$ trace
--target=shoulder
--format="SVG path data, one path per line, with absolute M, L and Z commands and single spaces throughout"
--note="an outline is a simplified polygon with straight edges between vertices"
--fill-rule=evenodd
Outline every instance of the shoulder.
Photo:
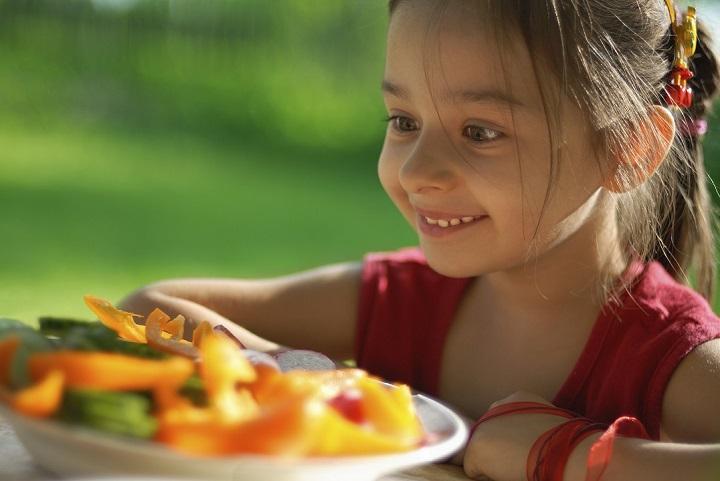
M 623 297 L 621 308 L 621 318 L 635 320 L 647 335 L 661 334 L 668 339 L 678 339 L 684 335 L 693 337 L 693 332 L 701 329 L 720 330 L 720 321 L 705 298 L 688 286 L 674 279 L 659 262 L 649 262 L 641 271 L 634 282 L 629 293 Z
M 707 300 L 689 287 L 673 279 L 659 263 L 653 262 L 648 265 L 638 288 L 640 303 L 652 312 L 654 319 L 645 325 L 656 337 L 662 339 L 663 352 L 654 371 L 654 378 L 648 395 L 654 405 L 651 410 L 659 410 L 661 439 L 677 442 L 720 442 L 720 419 L 716 414 L 720 399 L 720 319 L 713 311 Z
M 716 339 L 720 338 L 720 319 L 701 295 L 675 279 L 656 261 L 644 266 L 634 282 L 628 295 L 624 295 L 616 320 L 612 317 L 610 343 L 605 346 L 614 359 L 614 378 L 625 393 L 634 393 L 633 409 L 645 424 L 653 439 L 662 437 L 680 439 L 700 439 L 702 421 L 696 427 L 682 421 L 693 409 L 689 403 L 709 402 L 708 407 L 720 404 L 720 398 L 709 392 L 697 395 L 703 383 L 714 383 L 708 389 L 717 389 L 720 396 L 720 383 L 713 359 L 717 356 Z M 704 364 L 703 371 L 697 368 Z M 708 401 L 700 400 L 701 395 Z
M 717 414 L 717 408 L 720 404 L 720 337 L 698 345 L 681 361 L 673 373 L 663 398 L 661 430 L 664 438 L 676 442 L 703 443 L 720 443 L 720 418 Z

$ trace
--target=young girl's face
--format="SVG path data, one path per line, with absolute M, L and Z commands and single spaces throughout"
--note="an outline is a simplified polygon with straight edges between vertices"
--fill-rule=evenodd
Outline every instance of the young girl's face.
M 527 261 L 527 255 L 540 256 L 569 238 L 593 217 L 602 182 L 601 170 L 591 147 L 590 128 L 583 114 L 564 97 L 559 167 L 537 234 L 536 243 L 531 245 L 550 181 L 551 149 L 550 136 L 539 87 L 528 50 L 518 38 L 499 49 L 492 33 L 484 30 L 480 2 L 451 1 L 441 15 L 436 9 L 437 0 L 416 0 L 399 4 L 390 21 L 383 91 L 390 120 L 378 168 L 380 180 L 387 193 L 419 235 L 420 244 L 432 268 L 451 277 L 463 277 L 515 267 Z M 439 227 L 448 220 L 449 228 Z

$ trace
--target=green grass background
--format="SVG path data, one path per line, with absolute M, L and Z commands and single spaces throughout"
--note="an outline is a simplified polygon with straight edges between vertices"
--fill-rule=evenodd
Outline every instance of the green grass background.
M 116 301 L 139 286 L 164 278 L 192 276 L 263 277 L 289 273 L 327 263 L 358 259 L 366 252 L 415 244 L 415 236 L 380 188 L 376 175 L 376 160 L 382 143 L 384 110 L 379 90 L 383 65 L 386 6 L 382 0 L 121 1 L 0 1 L 0 276 L 0 315 L 31 321 L 43 314 L 90 317 L 81 299 L 87 292 Z M 720 163 L 720 133 L 716 120 L 706 141 L 706 160 L 714 177 Z

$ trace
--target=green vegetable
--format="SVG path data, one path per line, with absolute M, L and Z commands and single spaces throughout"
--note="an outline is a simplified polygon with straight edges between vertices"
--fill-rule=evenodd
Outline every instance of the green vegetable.
M 27 369 L 27 360 L 29 356 L 36 353 L 54 350 L 54 345 L 46 338 L 41 334 L 27 325 L 19 321 L 5 318 L 0 318 L 0 339 L 10 336 L 16 336 L 20 338 L 20 344 L 13 360 L 10 375 L 10 384 L 12 388 L 17 389 L 24 388 L 31 384 Z
M 62 405 L 57 417 L 61 421 L 94 429 L 118 435 L 139 438 L 151 438 L 157 430 L 157 422 L 151 414 L 151 402 L 148 396 L 140 393 L 126 392 L 115 392 L 80 389 L 70 389 L 65 392 Z
M 207 394 L 201 379 L 198 374 L 193 374 L 185 383 L 181 388 L 179 392 L 183 396 L 190 399 L 196 406 L 203 406 L 207 405 Z
M 118 337 L 116 332 L 109 328 L 98 322 L 90 322 L 80 326 L 76 326 L 69 329 L 60 342 L 60 346 L 65 349 L 88 351 L 98 351 L 118 353 L 138 357 L 154 359 L 162 359 L 167 357 L 167 355 L 154 349 L 146 344 L 136 343 L 122 340 Z
M 9 331 L 20 329 L 24 329 L 33 330 L 29 326 L 20 321 L 12 319 L 4 318 L 0 318 L 0 338 L 4 337 L 4 332 Z
M 62 337 L 66 335 L 69 330 L 75 327 L 82 327 L 88 324 L 88 321 L 80 320 L 45 316 L 38 319 L 39 331 L 46 336 L 53 336 Z

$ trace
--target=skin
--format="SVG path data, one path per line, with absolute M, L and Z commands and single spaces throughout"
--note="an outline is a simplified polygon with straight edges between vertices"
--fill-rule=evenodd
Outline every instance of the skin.
M 627 265 L 620 251 L 611 192 L 621 192 L 645 181 L 665 158 L 675 132 L 671 113 L 659 106 L 649 107 L 646 128 L 660 134 L 645 146 L 630 145 L 620 159 L 599 156 L 593 151 L 587 118 L 569 99 L 560 95 L 561 140 L 557 178 L 550 180 L 551 145 L 538 82 L 527 47 L 510 31 L 511 41 L 501 49 L 478 19 L 483 16 L 476 3 L 449 1 L 447 10 L 437 11 L 435 0 L 415 1 L 410 8 L 404 3 L 393 14 L 389 29 L 383 98 L 391 119 L 378 166 L 379 179 L 390 198 L 418 235 L 420 244 L 432 269 L 451 277 L 475 277 L 466 301 L 482 314 L 483 332 L 509 333 L 516 339 L 563 337 L 579 322 L 593 322 L 601 305 L 593 287 L 604 271 L 619 276 Z M 472 479 L 521 480 L 530 447 L 541 434 L 564 420 L 554 415 L 528 414 L 498 417 L 479 426 L 466 449 L 452 458 Z M 633 479 L 654 465 L 653 479 L 672 479 L 692 473 L 692 479 L 711 479 L 720 466 L 719 445 L 693 446 L 629 439 L 617 439 L 614 458 L 605 477 L 616 480 Z M 668 387 L 663 419 L 663 439 L 670 440 L 664 429 L 669 425 L 673 438 L 681 439 L 674 419 L 692 419 L 672 400 L 685 398 L 690 377 L 683 374 L 691 366 L 710 365 L 717 357 L 716 341 L 690 355 Z M 447 237 L 435 238 L 421 232 L 418 209 L 465 215 L 488 215 L 483 221 Z M 569 480 L 584 479 L 587 452 L 600 435 L 596 434 L 583 441 L 570 456 L 564 476 Z M 522 105 L 511 105 L 492 97 L 470 102 L 453 94 L 465 91 L 496 91 L 513 97 Z M 515 401 L 551 402 L 541 396 L 520 391 L 491 405 Z M 718 439 L 713 427 L 695 431 L 684 439 Z M 618 180 L 623 172 L 632 178 L 632 184 L 622 184 Z M 551 185 L 553 193 L 543 208 L 547 186 Z
M 441 2 L 427 0 L 401 3 L 390 19 L 384 80 L 384 99 L 390 120 L 378 165 L 378 176 L 388 196 L 418 235 L 420 245 L 431 267 L 445 276 L 474 278 L 447 338 L 440 381 L 440 394 L 468 417 L 476 417 L 486 410 L 489 403 L 528 386 L 527 365 L 541 372 L 532 388 L 542 384 L 542 395 L 551 399 L 574 365 L 604 302 L 598 287 L 603 275 L 619 276 L 626 267 L 615 226 L 615 204 L 611 192 L 621 191 L 616 178 L 633 158 L 614 159 L 595 153 L 587 115 L 563 95 L 559 95 L 561 129 L 556 176 L 551 176 L 552 147 L 540 88 L 527 47 L 512 30 L 505 31 L 509 38 L 500 49 L 492 32 L 484 27 L 481 2 L 448 1 L 446 10 L 437 10 Z M 488 217 L 441 239 L 427 235 L 418 226 L 425 222 L 416 209 L 453 213 L 454 217 L 484 214 Z M 650 151 L 638 146 L 628 150 L 643 159 L 648 171 L 632 173 L 640 184 L 664 158 L 673 134 L 672 115 L 658 105 L 649 110 L 650 123 L 663 124 L 666 143 Z M 480 367 L 469 380 L 462 366 L 486 366 L 489 362 L 502 368 L 483 371 Z M 455 92 L 499 92 L 470 100 Z M 515 104 L 504 101 L 513 96 Z
M 558 176 L 541 222 L 540 215 L 550 178 L 551 149 L 540 92 L 527 49 L 514 37 L 511 62 L 504 60 L 491 35 L 478 28 L 477 14 L 470 6 L 452 2 L 436 26 L 430 30 L 426 48 L 423 40 L 434 12 L 435 1 L 424 1 L 397 8 L 389 27 L 385 80 L 402 88 L 402 95 L 386 90 L 384 97 L 389 115 L 403 118 L 390 121 L 378 166 L 379 179 L 390 198 L 419 236 L 419 241 L 432 269 L 451 277 L 480 276 L 472 295 L 494 300 L 493 304 L 514 306 L 511 312 L 503 312 L 507 324 L 521 328 L 524 323 L 553 322 L 559 312 L 551 306 L 584 306 L 600 307 L 594 298 L 593 282 L 604 268 L 619 273 L 625 267 L 611 220 L 614 214 L 599 160 L 590 147 L 590 130 L 585 116 L 565 98 L 562 113 L 564 134 Z M 489 217 L 449 237 L 433 238 L 419 231 L 417 208 L 454 213 L 485 214 Z M 512 93 L 524 106 L 510 106 L 494 99 L 472 102 L 446 100 L 450 92 L 492 90 Z
M 598 156 L 591 148 L 591 133 L 586 117 L 567 97 L 560 96 L 561 137 L 557 178 L 550 180 L 551 145 L 538 82 L 527 49 L 509 29 L 510 40 L 500 48 L 482 26 L 479 2 L 452 0 L 441 14 L 435 9 L 438 0 L 413 0 L 411 9 L 402 3 L 392 16 L 388 36 L 385 101 L 391 120 L 378 165 L 379 180 L 398 209 L 418 234 L 420 244 L 433 270 L 452 277 L 474 277 L 463 301 L 464 315 L 454 320 L 455 335 L 448 338 L 441 389 L 442 399 L 450 404 L 466 400 L 465 412 L 475 419 L 490 407 L 514 401 L 532 401 L 549 404 L 548 397 L 524 391 L 496 395 L 495 385 L 508 388 L 535 380 L 516 375 L 532 366 L 542 375 L 554 369 L 571 367 L 576 356 L 556 355 L 583 345 L 601 306 L 595 287 L 603 271 L 617 276 L 627 267 L 619 250 L 612 193 L 634 187 L 617 182 L 621 174 L 629 174 L 640 185 L 664 159 L 675 131 L 671 114 L 661 106 L 648 107 L 648 128 L 659 133 L 657 144 L 631 145 L 621 160 Z M 139 290 L 122 303 L 125 309 L 143 313 L 155 307 L 228 327 L 247 347 L 272 351 L 279 343 L 317 350 L 341 359 L 351 356 L 361 265 L 349 263 L 270 280 L 178 280 L 161 282 Z M 719 386 L 720 344 L 711 341 L 687 356 L 668 386 L 663 411 L 664 440 L 679 442 L 718 442 L 720 423 L 713 423 L 720 394 Z M 452 458 L 473 480 L 488 476 L 496 481 L 523 480 L 528 451 L 539 435 L 564 420 L 554 415 L 524 414 L 498 417 L 479 426 L 465 451 Z M 720 470 L 720 445 L 696 446 L 618 438 L 613 461 L 603 479 L 618 481 L 642 479 L 709 479 Z M 486 219 L 448 237 L 432 238 L 419 231 L 416 207 L 461 215 L 487 215 Z M 569 458 L 565 480 L 584 480 L 585 459 L 596 434 L 579 445 Z M 449 92 L 494 90 L 516 98 L 520 105 L 509 106 L 495 96 L 468 103 Z M 474 354 L 487 350 L 492 370 L 481 371 Z M 477 340 L 471 347 L 453 342 L 453 338 Z M 544 206 L 546 191 L 551 182 L 553 194 Z M 633 168 L 641 156 L 644 170 Z M 478 366 L 470 377 L 465 366 Z

